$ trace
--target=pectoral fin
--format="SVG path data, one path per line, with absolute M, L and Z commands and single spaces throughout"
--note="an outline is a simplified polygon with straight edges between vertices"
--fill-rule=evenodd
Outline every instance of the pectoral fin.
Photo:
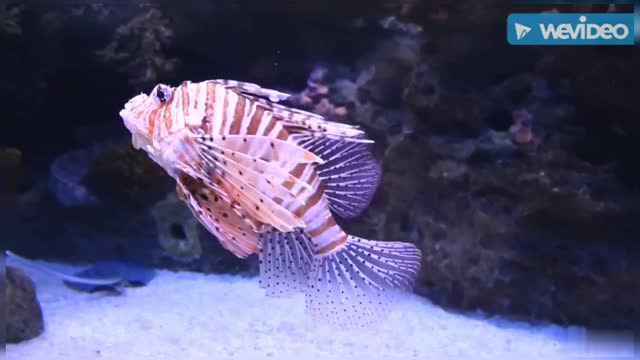
M 193 214 L 206 229 L 218 238 L 222 246 L 241 259 L 258 251 L 260 247 L 260 242 L 258 230 L 259 224 L 248 216 L 239 206 L 234 206 L 231 201 L 221 194 L 213 190 L 198 179 L 185 175 L 180 177 L 177 187 L 178 196 L 188 204 Z

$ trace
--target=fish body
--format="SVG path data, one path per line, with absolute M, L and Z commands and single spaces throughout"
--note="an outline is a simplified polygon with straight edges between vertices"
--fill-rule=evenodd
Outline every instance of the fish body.
M 128 101 L 119 114 L 132 135 L 133 146 L 144 150 L 176 180 L 178 194 L 201 224 L 217 237 L 224 247 L 240 258 L 259 253 L 261 283 L 269 296 L 286 297 L 298 292 L 305 294 L 309 313 L 341 326 L 364 326 L 382 318 L 399 292 L 411 290 L 420 266 L 421 252 L 410 243 L 373 241 L 349 235 L 336 223 L 335 216 L 348 218 L 357 216 L 368 206 L 380 181 L 380 168 L 368 150 L 369 141 L 363 131 L 354 126 L 327 121 L 319 115 L 277 104 L 290 95 L 253 84 L 227 80 L 209 80 L 201 82 L 184 82 L 178 86 L 156 85 L 149 95 L 141 94 Z

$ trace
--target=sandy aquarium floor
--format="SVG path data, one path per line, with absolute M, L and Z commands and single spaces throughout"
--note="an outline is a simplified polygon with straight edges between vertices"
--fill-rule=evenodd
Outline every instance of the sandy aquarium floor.
M 87 294 L 75 292 L 67 288 L 57 279 L 47 274 L 26 269 L 35 281 L 45 318 L 46 331 L 41 337 L 16 345 L 8 345 L 2 357 L 9 359 L 51 360 L 98 359 L 193 359 L 412 359 L 565 359 L 570 358 L 567 346 L 567 330 L 556 326 L 535 326 L 495 319 L 488 320 L 448 313 L 417 296 L 407 296 L 386 322 L 375 328 L 351 332 L 341 331 L 313 321 L 305 315 L 303 296 L 290 299 L 267 298 L 259 287 L 257 278 L 247 278 L 161 271 L 147 287 L 127 289 L 123 295 Z M 56 268 L 70 272 L 76 269 L 51 263 Z

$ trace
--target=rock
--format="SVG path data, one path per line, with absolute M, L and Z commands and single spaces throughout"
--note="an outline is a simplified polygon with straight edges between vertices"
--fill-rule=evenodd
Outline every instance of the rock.
M 180 262 L 188 262 L 200 259 L 202 252 L 202 247 L 200 241 L 200 225 L 184 202 L 180 200 L 175 192 L 171 192 L 167 197 L 153 206 L 151 212 L 157 224 L 158 241 L 166 255 Z
M 83 181 L 84 185 L 103 202 L 113 206 L 145 208 L 162 199 L 167 193 L 175 189 L 175 181 L 158 165 L 149 158 L 147 154 L 140 150 L 135 150 L 130 143 L 122 143 L 110 147 L 104 151 L 90 163 L 86 177 Z
M 28 340 L 40 336 L 44 331 L 44 324 L 42 311 L 37 296 L 35 286 L 31 279 L 20 269 L 9 266 L 6 269 L 7 294 L 6 295 L 7 305 L 6 340 L 10 343 L 16 343 Z
M 458 163 L 448 160 L 443 160 L 435 163 L 431 168 L 429 175 L 430 177 L 437 178 L 454 180 L 464 176 L 468 170 L 466 165 Z
M 50 166 L 50 172 L 48 184 L 50 192 L 59 203 L 65 206 L 91 206 L 99 204 L 99 199 L 84 186 L 83 182 L 92 163 L 99 156 L 111 145 L 107 143 L 101 143 L 67 152 L 56 157 Z
M 207 273 L 217 273 L 234 274 L 245 273 L 256 274 L 253 262 L 255 262 L 254 256 L 249 259 L 239 259 L 230 252 L 222 247 L 218 239 L 204 228 L 193 215 L 186 204 L 181 200 L 175 192 L 171 192 L 162 200 L 157 203 L 150 209 L 155 220 L 158 239 L 162 254 L 153 262 L 157 265 L 174 269 L 185 269 L 199 271 Z

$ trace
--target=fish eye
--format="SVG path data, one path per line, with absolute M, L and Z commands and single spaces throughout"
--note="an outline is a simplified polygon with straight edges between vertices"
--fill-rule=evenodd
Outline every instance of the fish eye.
M 160 103 L 164 103 L 169 99 L 171 95 L 171 91 L 169 87 L 165 85 L 157 85 L 153 94 L 154 98 Z
M 162 102 L 166 101 L 166 96 L 165 92 L 161 89 L 158 89 L 157 93 L 156 95 L 158 99 Z

